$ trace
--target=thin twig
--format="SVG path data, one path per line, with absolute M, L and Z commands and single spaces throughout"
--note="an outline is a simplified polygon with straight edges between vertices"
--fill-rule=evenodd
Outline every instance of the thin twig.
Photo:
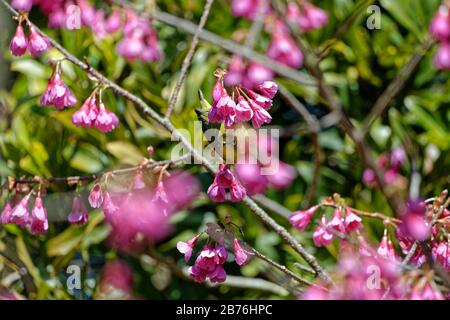
M 169 120 L 162 117 L 141 99 L 112 81 L 107 78 L 98 71 L 85 63 L 82 62 L 71 54 L 58 43 L 47 35 L 30 21 L 37 31 L 47 38 L 49 42 L 65 56 L 67 60 L 79 67 L 94 78 L 111 87 L 114 92 L 132 102 L 146 115 L 154 120 L 172 134 L 172 139 L 181 143 L 198 163 L 203 165 L 209 172 L 214 174 L 218 171 L 208 160 L 193 147 L 189 140 L 180 133 Z M 331 282 L 331 279 L 326 271 L 320 265 L 314 256 L 307 252 L 301 244 L 283 227 L 277 223 L 249 197 L 245 197 L 243 201 L 250 209 L 256 215 L 283 238 L 297 252 L 302 256 L 305 260 L 317 273 L 319 277 L 328 282 Z M 0 0 L 4 4 L 7 9 L 17 16 L 18 12 L 14 9 L 4 0 Z
M 169 100 L 168 109 L 165 116 L 165 119 L 169 119 L 175 107 L 176 102 L 184 80 L 196 50 L 199 41 L 199 37 L 202 32 L 207 20 L 212 4 L 214 0 L 207 0 L 197 29 L 195 33 L 191 43 L 190 48 L 183 62 L 181 70 L 173 92 Z

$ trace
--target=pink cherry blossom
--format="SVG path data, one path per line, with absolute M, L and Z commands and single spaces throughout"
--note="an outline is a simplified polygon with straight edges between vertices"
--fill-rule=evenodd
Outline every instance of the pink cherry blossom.
M 306 210 L 300 210 L 293 212 L 289 218 L 289 222 L 296 228 L 301 231 L 305 230 L 307 226 L 308 226 L 310 222 L 312 217 L 317 210 L 319 206 L 314 206 Z
M 94 124 L 99 112 L 96 102 L 96 97 L 97 96 L 93 95 L 87 99 L 83 104 L 81 108 L 72 115 L 72 123 L 76 126 L 80 126 L 88 128 L 92 127 Z
M 24 33 L 23 26 L 22 28 L 21 20 L 18 25 L 15 34 L 11 41 L 10 45 L 10 49 L 11 53 L 15 56 L 21 56 L 26 53 L 26 52 L 28 45 L 28 41 Z
M 313 234 L 313 241 L 314 243 L 317 247 L 322 246 L 327 246 L 332 243 L 334 236 L 334 235 L 327 230 L 326 230 L 325 226 L 327 226 L 327 222 L 325 216 L 323 215 L 321 219 L 321 224 L 323 225 L 318 225 L 317 228 Z
M 445 5 L 441 5 L 438 10 L 435 14 L 432 20 L 430 27 L 430 34 L 441 41 L 449 40 L 450 36 L 450 21 L 449 8 Z
M 89 195 L 88 200 L 92 208 L 101 208 L 103 203 L 103 198 L 104 200 L 103 193 L 101 187 L 99 183 L 95 183 Z
M 72 209 L 68 217 L 68 220 L 70 224 L 75 224 L 82 225 L 88 222 L 88 213 L 83 203 L 83 201 L 81 197 L 80 196 L 76 196 L 73 200 L 72 207 Z
M 262 65 L 252 61 L 248 63 L 245 74 L 242 80 L 242 85 L 246 87 L 251 89 L 255 89 L 259 85 L 274 78 L 274 72 L 270 69 L 263 65 Z
M 297 177 L 297 172 L 295 168 L 279 160 L 274 159 L 278 162 L 278 167 L 276 171 L 272 174 L 268 174 L 267 177 L 269 184 L 277 190 L 280 190 L 285 188 L 292 184 L 293 180 Z
M 225 270 L 222 265 L 216 265 L 213 271 L 208 274 L 209 280 L 213 283 L 220 283 L 225 281 L 227 276 Z
M 12 0 L 11 5 L 13 8 L 19 11 L 24 12 L 28 12 L 30 11 L 33 4 L 33 0 Z
M 278 86 L 275 82 L 271 81 L 264 81 L 263 83 L 257 86 L 256 90 L 262 94 L 264 96 L 269 99 L 273 99 L 276 94 L 278 90 Z
M 345 230 L 347 233 L 351 233 L 362 228 L 362 219 L 357 215 L 351 211 L 349 207 L 345 207 L 345 218 L 344 222 Z
M 267 52 L 267 55 L 274 60 L 284 64 L 293 68 L 300 68 L 303 64 L 303 54 L 295 42 L 289 34 L 285 32 L 280 32 L 278 31 L 273 34 L 272 40 Z
M 47 89 L 41 97 L 40 102 L 41 106 L 47 106 L 54 105 L 57 110 L 62 110 L 66 107 L 69 107 L 75 105 L 77 101 L 76 97 L 73 94 L 63 81 L 61 77 L 60 71 L 57 70 L 54 74 L 49 80 Z
M 378 247 L 377 252 L 380 256 L 387 259 L 391 259 L 395 260 L 396 256 L 394 248 L 392 243 L 388 238 L 387 231 L 385 228 L 384 233 L 384 234 Z
M 140 58 L 145 48 L 145 44 L 142 36 L 138 34 L 135 34 L 131 36 L 127 36 L 117 44 L 117 53 L 124 57 L 126 59 L 132 62 Z
M 192 254 L 193 249 L 195 246 L 198 240 L 199 236 L 197 235 L 187 242 L 179 241 L 177 244 L 177 248 L 180 253 L 184 254 L 185 260 L 187 263 L 190 259 Z
M 40 34 L 33 26 L 29 27 L 30 34 L 30 38 L 28 47 L 30 54 L 34 57 L 40 56 L 41 54 L 49 49 L 51 45 L 48 39 Z
M 226 199 L 226 192 L 230 190 L 231 197 L 231 201 L 236 202 L 241 201 L 246 194 L 246 191 L 235 177 L 229 168 L 225 164 L 221 164 L 212 184 L 209 188 L 207 193 L 212 200 L 216 202 L 224 202 Z
M 38 196 L 35 200 L 34 206 L 31 213 L 31 220 L 30 218 L 31 224 L 30 229 L 33 234 L 42 234 L 47 232 L 48 228 L 48 222 L 46 209 L 44 208 L 42 200 L 40 196 Z
M 242 247 L 239 242 L 237 238 L 234 238 L 233 243 L 235 262 L 240 266 L 244 265 L 249 262 L 253 253 L 250 252 Z
M 236 174 L 236 176 L 245 188 L 249 195 L 253 195 L 263 193 L 267 189 L 268 183 L 267 177 L 261 174 L 261 167 L 259 164 L 243 163 L 239 163 L 234 166 L 234 170 Z
M 101 272 L 100 279 L 99 287 L 101 292 L 105 293 L 109 292 L 113 290 L 115 291 L 119 290 L 124 293 L 128 294 L 132 294 L 133 290 L 133 271 L 128 264 L 124 260 L 116 259 L 111 261 L 106 262 Z
M 105 30 L 109 33 L 114 33 L 120 30 L 122 26 L 123 23 L 122 18 L 122 13 L 119 9 L 114 9 L 111 14 L 110 14 L 106 20 Z
M 106 108 L 102 100 L 100 99 L 99 103 L 98 101 L 99 111 L 97 117 L 95 120 L 94 126 L 99 130 L 105 133 L 109 132 L 113 130 L 117 127 L 119 121 L 116 115 L 112 112 L 106 109 Z
M 9 200 L 7 200 L 5 205 L 0 215 L 0 223 L 3 224 L 7 224 L 11 223 L 11 216 L 12 208 Z
M 450 43 L 444 42 L 442 42 L 438 48 L 438 49 L 435 56 L 434 57 L 434 64 L 438 70 L 450 70 Z
M 344 219 L 342 217 L 342 213 L 341 208 L 336 208 L 334 211 L 333 217 L 332 218 L 328 225 L 328 227 L 340 233 L 344 233 L 345 231 Z
M 450 243 L 448 242 L 441 242 L 437 244 L 436 244 L 432 250 L 432 254 L 433 260 L 439 262 L 444 269 L 450 272 Z
M 22 228 L 26 228 L 29 224 L 30 220 L 30 213 L 28 207 L 31 194 L 32 193 L 29 193 L 11 210 L 10 215 L 10 222 L 22 227 Z
M 252 124 L 254 128 L 259 128 L 265 123 L 269 124 L 272 120 L 272 116 L 263 108 L 255 102 L 253 100 L 249 100 L 249 104 L 253 111 Z

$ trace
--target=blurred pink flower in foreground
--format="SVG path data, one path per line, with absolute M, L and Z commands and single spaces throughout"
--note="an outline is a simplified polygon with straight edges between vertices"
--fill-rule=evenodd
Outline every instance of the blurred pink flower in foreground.
M 101 272 L 99 287 L 101 292 L 109 298 L 131 298 L 133 294 L 133 271 L 126 262 L 122 260 L 117 259 L 112 261 L 108 261 L 104 266 Z

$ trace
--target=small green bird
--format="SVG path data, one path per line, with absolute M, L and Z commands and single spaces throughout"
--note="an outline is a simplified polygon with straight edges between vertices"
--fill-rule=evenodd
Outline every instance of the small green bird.
M 201 90 L 202 89 L 198 89 L 198 94 L 200 102 L 200 106 L 201 108 L 195 110 L 198 119 L 201 123 L 202 125 L 202 131 L 204 132 L 210 129 L 214 128 L 219 130 L 222 124 L 218 123 L 210 123 L 208 118 L 208 114 L 212 107 L 210 103 L 205 99 Z

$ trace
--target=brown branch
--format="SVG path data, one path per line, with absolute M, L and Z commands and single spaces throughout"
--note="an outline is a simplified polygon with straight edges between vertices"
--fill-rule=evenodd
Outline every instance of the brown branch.
M 168 109 L 164 119 L 169 119 L 175 107 L 181 87 L 185 78 L 190 65 L 196 50 L 199 41 L 199 37 L 202 32 L 207 20 L 212 4 L 214 0 L 207 0 L 197 29 L 195 33 L 191 43 L 190 48 L 183 62 L 179 77 L 177 81 L 173 92 L 169 100 Z
M 58 43 L 47 35 L 30 21 L 37 31 L 47 38 L 49 42 L 65 56 L 67 60 L 79 67 L 94 78 L 112 88 L 114 92 L 132 102 L 145 114 L 163 127 L 172 134 L 172 139 L 180 142 L 190 153 L 198 163 L 203 165 L 208 171 L 215 174 L 218 170 L 205 158 L 192 145 L 173 125 L 169 120 L 162 117 L 141 99 L 112 81 L 108 79 L 98 71 L 85 63 L 82 62 L 71 54 Z M 243 201 L 250 209 L 254 213 L 265 223 L 281 236 L 293 249 L 301 255 L 323 280 L 331 283 L 331 279 L 326 271 L 320 265 L 314 256 L 307 252 L 301 244 L 283 227 L 277 223 L 249 197 L 245 197 Z M 0 0 L 10 12 L 17 16 L 18 12 L 14 9 L 4 0 Z

